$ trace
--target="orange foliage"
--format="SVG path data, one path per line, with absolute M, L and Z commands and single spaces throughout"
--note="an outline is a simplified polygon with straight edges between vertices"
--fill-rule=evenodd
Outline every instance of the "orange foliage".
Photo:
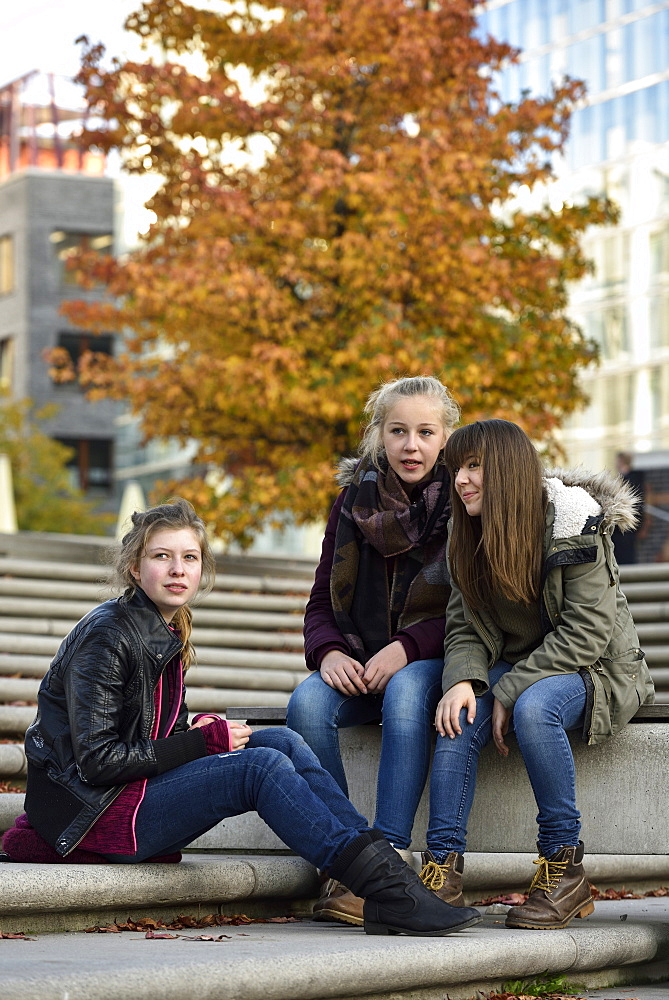
M 141 248 L 126 260 L 78 261 L 84 280 L 106 281 L 111 299 L 104 305 L 79 301 L 65 306 L 71 321 L 86 329 L 125 331 L 127 352 L 116 358 L 84 356 L 78 375 L 93 395 L 125 399 L 141 417 L 146 436 L 198 441 L 198 468 L 221 473 L 181 487 L 222 533 L 247 541 L 272 512 L 305 521 L 322 518 L 333 495 L 332 467 L 338 457 L 356 450 L 364 398 L 379 381 L 401 374 L 435 373 L 451 387 L 468 420 L 483 415 L 517 419 L 536 440 L 548 440 L 565 415 L 583 402 L 574 373 L 597 355 L 565 315 L 567 284 L 587 272 L 579 238 L 588 225 L 611 222 L 616 212 L 604 198 L 524 214 L 511 200 L 518 189 L 551 179 L 550 157 L 565 142 L 571 109 L 584 88 L 569 79 L 548 96 L 506 106 L 495 92 L 494 71 L 515 55 L 506 45 L 475 37 L 474 0 L 408 3 L 403 0 L 293 0 L 240 2 L 226 15 L 175 0 L 146 0 L 127 26 L 163 46 L 165 59 L 103 67 L 100 47 L 86 49 L 81 74 L 94 117 L 109 124 L 88 136 L 103 151 L 120 148 L 129 172 L 158 172 L 164 181 L 149 206 L 158 217 Z M 248 100 L 236 82 L 235 68 L 242 63 L 263 86 Z M 250 151 L 265 141 L 265 160 L 236 162 L 229 150 Z M 201 57 L 197 76 L 178 61 L 194 52 Z

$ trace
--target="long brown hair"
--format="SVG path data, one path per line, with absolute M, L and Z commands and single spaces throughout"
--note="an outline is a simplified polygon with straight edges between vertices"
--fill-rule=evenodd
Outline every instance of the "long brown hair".
M 523 430 L 515 424 L 501 419 L 490 419 L 467 425 L 453 432 L 445 446 L 445 458 L 451 477 L 453 524 L 449 542 L 450 565 L 453 578 L 470 607 L 477 609 L 490 608 L 493 595 L 498 594 L 527 606 L 539 599 L 546 504 L 543 483 L 543 468 L 538 453 Z M 483 479 L 481 517 L 470 516 L 455 489 L 456 472 L 471 457 L 479 460 Z
M 124 598 L 129 599 L 136 591 L 138 584 L 131 572 L 138 567 L 140 560 L 153 533 L 162 529 L 177 530 L 187 528 L 193 531 L 200 545 L 202 561 L 202 572 L 198 594 L 204 595 L 211 590 L 215 577 L 215 560 L 208 539 L 205 524 L 188 501 L 181 498 L 175 498 L 165 503 L 131 515 L 132 529 L 123 537 L 114 559 L 115 585 L 124 591 Z M 183 644 L 181 656 L 184 671 L 195 661 L 194 650 L 190 640 L 192 629 L 192 615 L 189 605 L 183 605 L 174 615 L 171 624 L 178 632 Z

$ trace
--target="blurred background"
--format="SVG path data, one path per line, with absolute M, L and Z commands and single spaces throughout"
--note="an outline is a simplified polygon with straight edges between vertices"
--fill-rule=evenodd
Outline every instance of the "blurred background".
M 519 190 L 516 201 L 529 213 L 538 197 L 548 198 L 553 208 L 604 191 L 620 208 L 618 223 L 587 229 L 582 242 L 593 271 L 569 288 L 568 314 L 599 347 L 601 363 L 586 367 L 578 376 L 589 401 L 555 432 L 566 464 L 621 471 L 645 497 L 646 515 L 631 559 L 648 562 L 669 559 L 669 0 L 490 0 L 477 6 L 478 32 L 520 48 L 519 60 L 498 74 L 503 100 L 547 93 L 552 82 L 567 75 L 585 80 L 588 94 L 575 108 L 564 154 L 556 158 L 550 191 Z M 144 59 L 136 36 L 123 30 L 124 18 L 140 5 L 134 0 L 116 0 L 112 5 L 62 0 L 55 3 L 30 2 L 3 8 L 0 19 L 0 385 L 7 401 L 32 401 L 22 433 L 37 431 L 63 445 L 69 485 L 108 518 L 99 529 L 110 533 L 127 485 L 136 483 L 147 496 L 157 482 L 187 476 L 196 447 L 167 437 L 143 443 L 138 425 L 121 402 L 109 399 L 89 401 L 77 383 L 54 384 L 43 356 L 44 350 L 60 346 L 74 361 L 90 346 L 90 336 L 65 320 L 59 309 L 64 301 L 82 295 L 66 262 L 81 246 L 117 256 L 131 251 L 154 217 L 143 206 L 159 184 L 155 176 L 130 176 L 122 171 L 119 155 L 82 148 L 76 140 L 86 116 L 82 87 L 72 82 L 80 61 L 79 35 L 105 44 L 110 55 Z M 255 534 L 252 550 L 314 555 L 320 543 L 320 528 L 294 524 L 288 519 Z M 94 350 L 114 355 L 115 334 L 98 336 Z M 90 300 L 104 293 L 95 288 L 86 293 Z

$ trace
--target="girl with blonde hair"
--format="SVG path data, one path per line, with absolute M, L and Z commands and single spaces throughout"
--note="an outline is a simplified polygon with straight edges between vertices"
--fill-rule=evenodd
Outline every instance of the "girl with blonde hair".
M 375 824 L 398 850 L 409 850 L 413 823 L 430 764 L 433 715 L 442 689 L 444 615 L 449 589 L 445 560 L 446 528 L 450 512 L 449 477 L 443 462 L 444 445 L 459 416 L 459 408 L 444 385 L 433 376 L 405 377 L 384 385 L 371 394 L 365 407 L 368 418 L 358 457 L 340 462 L 337 479 L 342 489 L 329 518 L 304 623 L 306 663 L 313 672 L 293 693 L 288 707 L 287 724 L 301 734 L 345 793 L 349 794 L 339 747 L 338 728 L 382 720 Z M 358 924 L 362 922 L 362 902 L 347 886 L 327 881 L 314 911 L 316 919 Z

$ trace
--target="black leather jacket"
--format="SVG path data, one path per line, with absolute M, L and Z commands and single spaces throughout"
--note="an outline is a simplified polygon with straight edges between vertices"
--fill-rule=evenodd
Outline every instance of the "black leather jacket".
M 122 597 L 103 603 L 83 618 L 64 639 L 39 689 L 37 717 L 27 731 L 25 741 L 28 771 L 25 807 L 30 823 L 63 857 L 73 850 L 128 782 L 154 776 L 207 754 L 201 729 L 188 730 L 188 712 L 183 698 L 172 735 L 162 739 L 150 739 L 155 716 L 154 693 L 162 671 L 181 648 L 180 639 L 168 626 L 149 597 L 139 588 L 130 598 Z

